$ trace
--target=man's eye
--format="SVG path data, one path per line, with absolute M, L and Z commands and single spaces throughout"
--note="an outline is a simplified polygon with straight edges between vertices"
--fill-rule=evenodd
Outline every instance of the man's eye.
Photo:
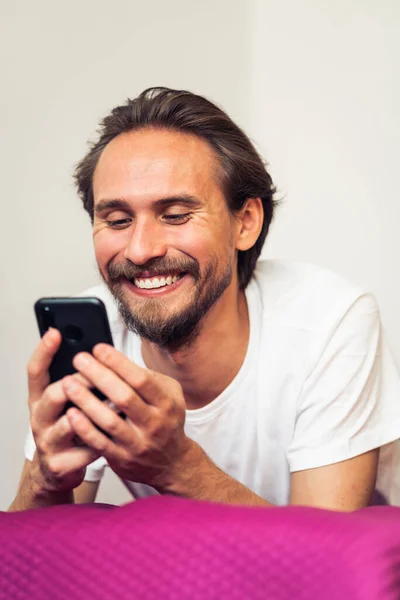
M 188 221 L 191 215 L 191 213 L 187 213 L 183 214 L 174 214 L 164 215 L 164 219 L 171 223 L 172 224 L 181 224 Z
M 128 225 L 131 221 L 131 219 L 130 219 L 126 218 L 128 219 L 108 220 L 106 221 L 107 225 L 112 228 L 122 228 Z

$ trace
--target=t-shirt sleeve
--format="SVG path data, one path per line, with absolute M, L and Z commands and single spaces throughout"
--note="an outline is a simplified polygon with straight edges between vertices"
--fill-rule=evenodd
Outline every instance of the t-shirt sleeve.
M 107 460 L 103 457 L 101 457 L 95 461 L 87 466 L 86 471 L 85 477 L 85 481 L 96 482 L 101 480 L 104 474 L 105 467 L 107 466 Z M 24 450 L 25 458 L 32 461 L 36 450 L 36 447 L 31 428 L 29 426 L 29 430 L 25 440 Z
M 306 380 L 299 398 L 293 438 L 288 449 L 288 460 L 291 472 L 319 467 L 348 459 L 396 440 L 400 438 L 400 376 L 388 346 L 381 324 L 379 311 L 374 298 L 366 294 L 358 298 L 337 321 L 321 350 L 315 364 Z

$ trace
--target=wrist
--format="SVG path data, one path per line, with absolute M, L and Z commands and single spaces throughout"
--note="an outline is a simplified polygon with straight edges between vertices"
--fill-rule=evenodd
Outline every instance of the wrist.
M 157 486 L 157 489 L 160 493 L 186 497 L 191 497 L 191 491 L 195 488 L 198 481 L 205 469 L 210 463 L 210 461 L 205 453 L 199 445 L 191 439 L 186 437 L 181 452 L 179 456 L 168 472 L 160 486 Z
M 38 506 L 50 506 L 60 504 L 69 504 L 74 502 L 73 490 L 57 490 L 48 481 L 42 471 L 39 458 L 35 455 L 29 477 L 29 486 L 31 493 L 33 502 Z
M 74 499 L 73 490 L 58 490 L 50 489 L 43 481 L 33 480 L 32 479 L 30 489 L 31 487 L 32 499 L 34 504 L 39 507 L 43 507 L 64 504 L 74 504 Z

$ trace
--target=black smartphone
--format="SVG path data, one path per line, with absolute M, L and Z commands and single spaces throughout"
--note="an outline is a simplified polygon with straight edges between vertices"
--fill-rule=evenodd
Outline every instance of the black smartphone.
M 36 302 L 34 307 L 40 334 L 42 337 L 51 326 L 58 329 L 62 336 L 62 341 L 59 349 L 54 358 L 49 370 L 51 383 L 57 381 L 68 375 L 76 372 L 72 362 L 75 355 L 83 351 L 91 353 L 95 344 L 102 343 L 113 345 L 112 336 L 104 303 L 96 297 L 50 297 L 41 298 Z M 105 395 L 94 387 L 91 391 L 101 400 L 106 400 Z M 63 414 L 74 405 L 71 401 L 67 401 Z M 125 418 L 124 413 L 119 413 L 121 417 Z

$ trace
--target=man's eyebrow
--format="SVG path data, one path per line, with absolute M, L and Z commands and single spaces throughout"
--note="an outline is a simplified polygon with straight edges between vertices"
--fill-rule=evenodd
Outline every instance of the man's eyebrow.
M 157 208 L 161 207 L 165 208 L 171 205 L 180 204 L 193 207 L 198 206 L 202 203 L 201 199 L 188 194 L 181 194 L 158 199 L 152 203 L 153 208 Z M 131 212 L 133 207 L 131 203 L 123 199 L 111 199 L 109 200 L 101 200 L 95 205 L 94 210 L 97 215 L 101 214 L 107 210 L 119 210 L 127 212 Z
M 107 210 L 113 210 L 130 211 L 130 204 L 126 200 L 118 199 L 111 199 L 109 200 L 101 200 L 95 204 L 94 209 L 95 214 L 99 215 Z
M 186 194 L 181 194 L 159 199 L 152 204 L 156 207 L 160 206 L 165 207 L 175 204 L 183 204 L 189 206 L 198 206 L 202 203 L 200 199 L 194 196 Z

